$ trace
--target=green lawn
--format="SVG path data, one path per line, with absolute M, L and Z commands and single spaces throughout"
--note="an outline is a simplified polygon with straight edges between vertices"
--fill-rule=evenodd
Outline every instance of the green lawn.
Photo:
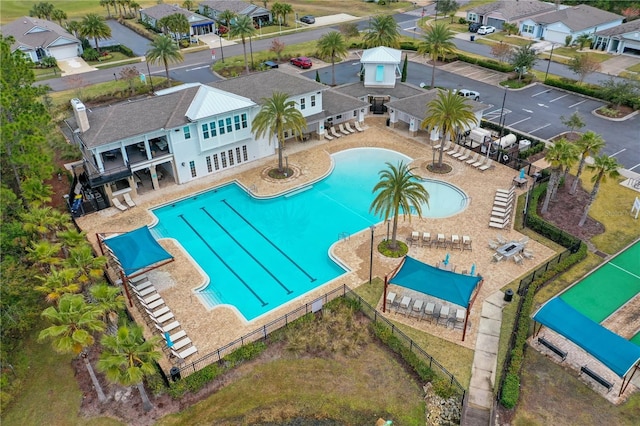
M 521 46 L 525 46 L 531 44 L 531 40 L 524 38 L 512 36 L 508 36 L 505 32 L 497 32 L 484 36 L 480 36 L 476 38 L 477 41 L 485 38 L 497 42 L 501 42 L 520 47 Z
M 72 0 L 52 0 L 48 3 L 54 4 L 55 8 L 63 10 L 67 15 L 69 20 L 80 20 L 89 13 L 96 13 L 100 15 L 107 16 L 106 8 L 101 6 L 99 0 L 86 1 Z M 3 24 L 14 20 L 22 16 L 29 16 L 29 11 L 36 2 L 34 1 L 2 0 L 1 8 L 0 21 Z M 137 2 L 141 8 L 153 6 L 157 4 L 157 0 L 138 0 Z M 113 8 L 110 8 L 112 15 L 114 14 Z

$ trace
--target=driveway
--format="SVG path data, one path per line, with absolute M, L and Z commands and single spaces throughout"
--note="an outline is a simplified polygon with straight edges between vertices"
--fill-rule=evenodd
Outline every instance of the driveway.
M 132 50 L 136 56 L 144 56 L 150 47 L 151 40 L 141 36 L 127 27 L 119 23 L 117 20 L 110 19 L 105 22 L 111 28 L 112 36 L 108 39 L 99 41 L 100 46 L 125 45 Z M 89 41 L 93 44 L 93 39 Z

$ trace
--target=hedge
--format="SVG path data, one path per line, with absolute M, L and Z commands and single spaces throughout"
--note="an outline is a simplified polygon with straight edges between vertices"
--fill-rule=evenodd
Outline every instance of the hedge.
M 104 51 L 114 52 L 118 52 L 123 54 L 128 57 L 134 57 L 136 56 L 132 50 L 126 46 L 120 44 L 120 45 L 107 46 L 100 48 Z
M 497 71 L 507 73 L 514 71 L 514 67 L 511 65 L 488 59 L 485 59 L 468 56 L 461 53 L 457 53 L 457 59 L 469 63 L 474 64 Z

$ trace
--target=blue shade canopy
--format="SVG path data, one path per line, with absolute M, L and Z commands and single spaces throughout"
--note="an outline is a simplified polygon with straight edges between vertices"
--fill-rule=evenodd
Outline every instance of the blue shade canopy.
M 390 279 L 389 283 L 404 287 L 448 301 L 463 307 L 468 307 L 472 293 L 475 288 L 481 280 L 481 277 L 460 274 L 453 272 L 443 270 L 421 262 L 407 255 L 401 268 L 394 277 Z
M 535 313 L 533 319 L 570 340 L 596 358 L 620 377 L 624 377 L 633 366 L 640 361 L 640 347 L 605 328 L 576 310 L 559 297 L 554 297 Z
M 146 225 L 133 231 L 105 239 L 104 242 L 115 255 L 123 268 L 125 275 L 129 276 L 140 270 L 154 266 L 162 262 L 173 260 L 172 256 L 154 239 Z

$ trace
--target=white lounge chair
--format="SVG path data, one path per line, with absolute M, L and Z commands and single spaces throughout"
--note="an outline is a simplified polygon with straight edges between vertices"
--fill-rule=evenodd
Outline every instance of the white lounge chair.
M 157 319 L 170 312 L 170 311 L 169 307 L 165 306 L 156 311 L 152 311 L 145 308 L 145 310 L 150 317 Z
M 466 164 L 472 165 L 473 164 L 477 161 L 480 155 L 479 153 L 476 153 L 474 156 L 467 160 L 466 159 Z
M 431 246 L 433 242 L 431 238 L 431 236 L 429 232 L 423 232 L 422 241 L 422 247 L 427 246 Z
M 456 159 L 463 155 L 467 150 L 466 149 L 466 148 L 461 147 L 457 152 L 452 154 L 451 157 Z
M 174 314 L 171 312 L 169 312 L 159 317 L 151 317 L 155 322 L 162 325 L 163 324 L 170 320 L 174 319 Z
M 418 319 L 420 319 L 422 315 L 424 302 L 420 299 L 416 299 L 413 304 L 412 307 L 410 314 L 413 315 L 417 316 Z
M 158 328 L 162 333 L 163 339 L 164 337 L 166 342 L 168 340 L 175 342 L 181 339 L 186 336 L 186 332 L 185 330 L 181 330 L 177 332 L 172 335 L 169 335 L 169 339 L 167 339 L 165 334 L 162 332 L 162 328 L 157 325 L 156 324 L 156 328 Z
M 119 200 L 119 199 L 114 197 L 112 200 L 112 204 L 118 209 L 122 211 L 126 211 L 127 209 L 127 207 L 122 204 Z
M 124 193 L 123 196 L 125 203 L 131 208 L 136 206 L 136 204 L 131 197 L 129 193 Z
M 470 157 L 472 153 L 473 152 L 466 148 L 463 150 L 463 154 L 457 157 L 458 160 L 461 161 L 465 161 Z
M 362 132 L 365 130 L 362 127 L 361 128 L 359 124 L 356 120 L 354 123 L 354 127 L 358 132 Z
M 324 138 L 330 141 L 334 140 L 334 137 L 328 134 L 330 133 L 326 132 L 324 134 Z
M 147 304 L 151 303 L 159 299 L 161 299 L 161 295 L 159 293 L 155 293 L 145 298 L 137 295 L 136 296 L 140 302 Z
M 357 131 L 352 128 L 351 127 L 349 122 L 345 122 L 344 125 L 345 129 L 349 132 L 351 133 L 355 133 Z
M 492 159 L 488 159 L 485 164 L 481 165 L 483 166 L 478 167 L 479 170 L 484 171 L 492 167 L 493 167 L 493 161 Z
M 497 201 L 499 200 L 494 201 L 494 207 L 501 207 L 506 208 L 510 206 L 512 204 L 513 200 L 512 198 L 511 200 L 505 201 Z
M 487 158 L 486 157 L 482 157 L 476 162 L 470 165 L 473 166 L 471 167 L 477 168 L 481 167 L 487 160 Z
M 333 137 L 338 138 L 340 138 L 342 135 L 336 131 L 335 127 L 332 126 L 329 130 L 329 131 Z
M 502 218 L 507 217 L 511 215 L 512 210 L 510 208 L 503 212 L 492 210 L 492 214 L 491 215 L 493 219 L 493 217 Z
M 178 358 L 183 360 L 187 358 L 191 355 L 197 352 L 197 348 L 194 346 L 192 346 L 181 352 L 177 352 L 173 350 L 171 350 L 172 355 Z
M 446 154 L 450 155 L 450 156 L 458 152 L 458 151 L 461 147 L 460 145 L 456 144 L 455 144 L 453 148 L 448 151 L 446 151 Z
M 387 292 L 387 297 L 386 299 L 387 305 L 392 306 L 395 302 L 396 297 L 396 293 L 394 292 L 389 292 L 388 294 Z
M 346 130 L 342 122 L 337 126 L 339 127 L 339 131 L 344 135 L 349 135 L 350 133 L 350 132 Z
M 462 249 L 465 250 L 472 250 L 472 241 L 470 236 L 464 235 L 462 237 Z
M 410 240 L 410 245 L 416 244 L 419 243 L 420 239 L 419 233 L 418 231 L 414 231 L 411 233 Z
M 177 341 L 172 341 L 173 345 L 171 347 L 172 350 L 177 351 L 192 343 L 191 339 L 187 337 Z
M 509 223 L 509 220 L 508 220 L 504 222 L 500 222 L 490 221 L 489 226 L 489 227 L 494 228 L 503 229 L 507 227 Z
M 162 331 L 163 333 L 165 332 L 169 332 L 174 329 L 178 327 L 180 327 L 180 323 L 177 321 L 173 321 L 173 322 L 167 325 L 156 324 L 158 329 Z
M 160 307 L 165 304 L 164 300 L 161 298 L 159 298 L 148 304 L 146 304 L 140 300 L 140 304 L 146 309 L 150 311 Z
M 511 188 L 507 190 L 508 189 L 498 189 L 497 188 L 496 193 L 508 194 L 512 194 L 511 193 L 515 192 L 515 186 L 512 186 Z

